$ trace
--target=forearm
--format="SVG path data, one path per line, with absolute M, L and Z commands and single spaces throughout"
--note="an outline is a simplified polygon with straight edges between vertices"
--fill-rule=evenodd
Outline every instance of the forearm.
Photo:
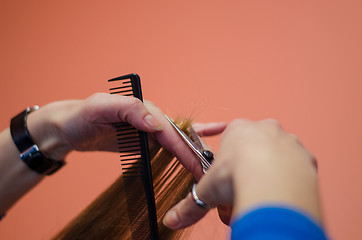
M 0 214 L 5 213 L 17 200 L 38 183 L 43 179 L 43 175 L 41 175 L 32 170 L 21 160 L 19 156 L 19 152 L 14 143 L 11 137 L 9 128 L 0 133 L 0 173 L 1 177 L 0 186 L 0 194 L 1 198 L 0 205 Z
M 40 174 L 28 167 L 25 162 L 21 160 L 20 153 L 13 140 L 9 128 L 0 133 L 0 149 L 2 150 L 0 154 L 0 174 L 1 178 L 0 185 L 0 214 L 2 214 L 8 210 L 15 202 L 44 178 L 44 174 Z M 57 135 L 52 131 L 54 123 L 51 119 L 48 114 L 47 108 L 28 114 L 27 124 L 30 135 L 35 144 L 37 145 L 45 157 L 61 161 L 70 150 L 65 148 L 63 144 L 61 144 Z

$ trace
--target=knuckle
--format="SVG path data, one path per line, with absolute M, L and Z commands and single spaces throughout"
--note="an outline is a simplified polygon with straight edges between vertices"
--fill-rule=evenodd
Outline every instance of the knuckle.
M 224 131 L 222 136 L 224 140 L 227 136 L 229 137 L 234 136 L 238 134 L 243 134 L 246 132 L 247 132 L 251 125 L 251 121 L 250 120 L 239 118 L 241 119 L 236 119 L 232 121 L 229 123 Z
M 294 134 L 289 134 L 289 137 L 292 139 L 294 139 L 292 140 L 300 144 L 301 145 L 303 145 L 299 137 Z
M 105 98 L 103 97 L 110 95 L 106 93 L 95 93 L 93 94 L 89 97 L 88 98 L 89 101 L 95 101 Z
M 258 122 L 263 130 L 267 132 L 276 136 L 282 133 L 283 131 L 282 125 L 281 124 L 278 120 L 270 118 L 268 119 L 262 120 Z
M 310 151 L 306 150 L 310 160 L 313 162 L 317 162 L 317 160 L 316 156 L 312 153 Z
M 232 124 L 238 125 L 243 124 L 245 124 L 249 122 L 249 120 L 242 118 L 236 118 L 238 119 L 234 119 L 231 123 Z
M 137 98 L 129 96 L 125 96 L 127 97 L 124 97 L 124 101 L 126 102 L 130 105 L 136 105 L 141 103 L 141 101 Z
M 262 120 L 263 123 L 264 121 L 264 123 L 272 125 L 277 127 L 281 127 L 281 124 L 278 120 L 270 118 L 268 119 Z
M 106 103 L 108 99 L 107 97 L 110 96 L 109 94 L 105 93 L 94 93 L 83 101 L 85 109 L 89 111 L 102 112 L 102 106 Z
M 128 122 L 133 119 L 132 118 L 130 115 L 135 112 L 139 112 L 144 106 L 142 102 L 138 99 L 133 97 L 127 97 L 123 98 L 123 103 L 124 107 L 123 109 L 119 109 L 119 116 L 121 116 L 121 119 L 125 121 L 126 122 Z
M 243 127 L 249 123 L 250 121 L 246 119 L 240 118 L 239 119 L 235 119 L 230 122 L 227 127 L 229 129 Z
M 316 156 L 312 153 L 308 151 L 307 150 L 307 154 L 311 163 L 317 171 L 318 168 L 318 162 Z

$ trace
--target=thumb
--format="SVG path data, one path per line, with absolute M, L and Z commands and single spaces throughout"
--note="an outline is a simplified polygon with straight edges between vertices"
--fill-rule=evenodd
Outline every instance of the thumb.
M 230 175 L 224 171 L 220 171 L 220 168 L 216 165 L 212 165 L 209 169 L 207 173 L 202 177 L 199 183 L 195 185 L 194 196 L 190 192 L 187 197 L 177 204 L 170 210 L 166 214 L 163 220 L 164 225 L 172 229 L 185 228 L 195 223 L 199 220 L 209 211 L 210 207 L 214 207 L 220 205 L 231 205 L 233 201 L 233 196 L 232 185 L 230 182 Z M 200 200 L 209 207 L 208 208 L 200 207 L 196 202 L 194 197 Z
M 164 218 L 163 220 L 163 224 L 167 227 L 173 229 L 178 229 L 187 227 L 195 223 L 199 220 L 208 212 L 209 208 L 203 208 L 197 205 L 194 199 L 193 198 L 191 193 L 189 193 L 186 198 L 181 201 L 166 213 Z

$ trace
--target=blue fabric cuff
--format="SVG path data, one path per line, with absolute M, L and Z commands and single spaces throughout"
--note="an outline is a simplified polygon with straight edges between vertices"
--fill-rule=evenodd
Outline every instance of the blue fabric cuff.
M 231 238 L 232 240 L 241 239 L 253 240 L 276 239 L 280 240 L 289 239 L 300 240 L 304 239 L 313 240 L 323 240 L 328 239 L 320 226 L 310 218 L 296 209 L 283 207 L 267 206 L 265 207 L 258 208 L 239 217 L 232 225 L 232 231 Z
M 2 214 L 1 216 L 0 214 L 0 220 L 2 220 L 3 216 L 4 218 L 6 214 Z

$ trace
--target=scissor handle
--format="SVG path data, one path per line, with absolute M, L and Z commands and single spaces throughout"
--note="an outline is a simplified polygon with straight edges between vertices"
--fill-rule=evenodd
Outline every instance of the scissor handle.
M 203 150 L 202 154 L 209 163 L 211 164 L 214 159 L 214 155 L 211 151 L 207 150 Z

